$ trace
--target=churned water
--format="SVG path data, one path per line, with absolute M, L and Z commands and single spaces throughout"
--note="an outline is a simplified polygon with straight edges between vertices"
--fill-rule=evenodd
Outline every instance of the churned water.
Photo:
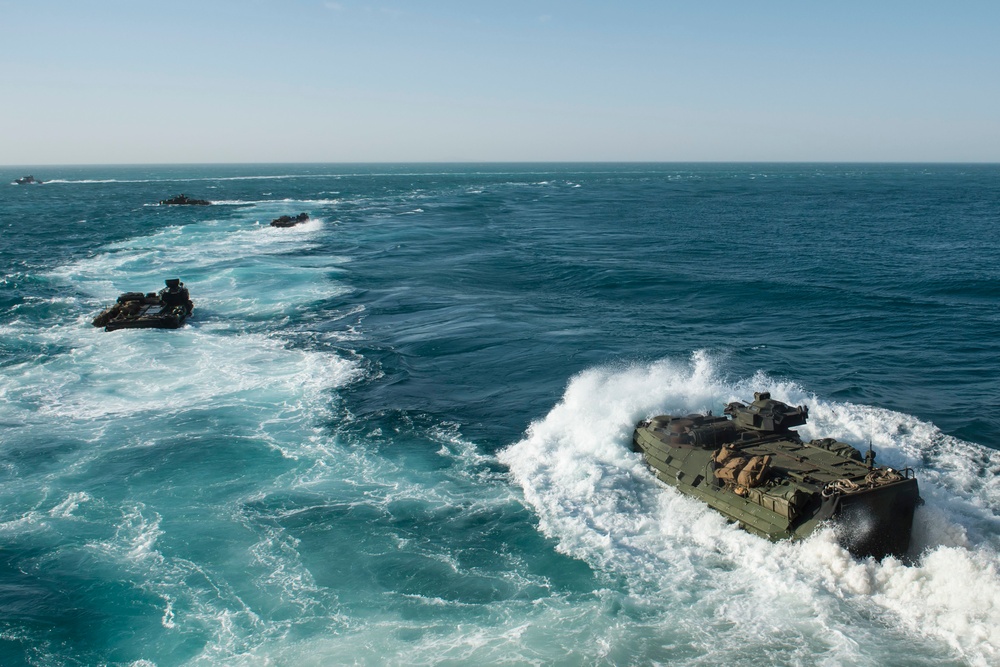
M 0 663 L 38 665 L 586 664 L 591 665 L 984 665 L 1000 663 L 1000 207 L 1000 167 L 987 165 L 302 165 L 32 168 L 45 185 L 8 185 L 24 171 L 6 168 L 0 181 Z M 881 463 L 915 469 L 923 497 L 909 560 L 852 560 L 827 529 L 800 543 L 770 543 L 740 531 L 714 512 L 657 482 L 629 447 L 633 423 L 652 414 L 715 410 L 765 389 L 783 401 L 810 406 L 807 437 L 831 436 L 876 449 Z M 153 291 L 174 276 L 186 282 L 197 308 L 181 330 L 102 332 L 89 321 L 122 291 Z M 206 207 L 159 207 L 158 200 L 180 193 L 214 202 Z M 312 220 L 291 229 L 271 228 L 271 218 L 306 211 Z

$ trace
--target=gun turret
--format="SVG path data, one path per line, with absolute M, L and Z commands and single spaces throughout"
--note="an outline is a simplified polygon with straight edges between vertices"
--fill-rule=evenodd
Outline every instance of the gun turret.
M 785 432 L 792 428 L 806 423 L 809 409 L 805 406 L 792 407 L 771 397 L 769 392 L 754 392 L 755 400 L 748 406 L 738 402 L 730 403 L 725 409 L 725 414 L 730 415 L 734 423 L 739 427 L 762 431 L 779 432 Z

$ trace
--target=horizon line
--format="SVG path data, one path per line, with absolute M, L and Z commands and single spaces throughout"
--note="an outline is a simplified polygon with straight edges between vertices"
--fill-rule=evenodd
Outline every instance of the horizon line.
M 741 164 L 802 165 L 808 164 L 827 165 L 975 165 L 979 166 L 1000 165 L 1000 161 L 932 160 L 921 161 L 887 160 L 427 160 L 401 161 L 249 161 L 227 162 L 123 162 L 93 163 L 89 162 L 0 164 L 0 169 L 71 167 L 158 167 L 181 166 L 243 166 L 266 165 L 454 165 L 607 165 L 615 164 L 632 165 L 656 165 L 689 164 L 714 165 Z

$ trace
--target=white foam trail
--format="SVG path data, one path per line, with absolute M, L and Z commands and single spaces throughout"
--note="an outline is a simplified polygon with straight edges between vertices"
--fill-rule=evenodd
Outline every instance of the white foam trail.
M 184 512 L 195 521 L 212 522 L 223 534 L 231 525 L 252 533 L 245 554 L 253 590 L 237 590 L 214 564 L 185 559 L 176 544 L 190 529 L 170 522 L 175 507 L 140 484 L 119 496 L 85 475 L 119 457 L 154 458 L 159 447 L 168 452 L 180 440 L 198 447 L 206 425 L 225 427 L 208 438 L 278 452 L 293 471 L 328 469 L 338 452 L 316 425 L 328 417 L 333 391 L 354 381 L 361 372 L 358 363 L 335 352 L 290 347 L 271 323 L 348 289 L 330 278 L 346 258 L 306 254 L 328 223 L 317 218 L 289 230 L 249 224 L 245 221 L 212 221 L 175 227 L 110 245 L 100 253 L 43 275 L 66 295 L 46 301 L 21 304 L 25 309 L 48 307 L 48 314 L 9 321 L 0 334 L 21 341 L 27 349 L 54 350 L 24 363 L 7 365 L 0 380 L 0 422 L 17 425 L 17 442 L 30 444 L 62 431 L 68 436 L 58 467 L 39 469 L 5 483 L 5 498 L 25 503 L 5 512 L 0 531 L 13 531 L 21 538 L 30 533 L 56 540 L 60 554 L 81 550 L 85 559 L 156 598 L 164 628 L 206 636 L 205 661 L 232 661 L 263 641 L 279 642 L 311 613 L 331 628 L 339 623 L 335 597 L 319 587 L 298 555 L 295 538 L 272 525 L 239 523 L 241 498 L 223 497 L 220 508 L 194 498 Z M 89 320 L 122 291 L 159 289 L 164 278 L 184 278 L 197 305 L 194 317 L 178 331 L 104 331 L 90 326 Z M 288 613 L 266 621 L 243 596 L 251 595 L 288 608 Z M 72 536 L 84 534 L 89 542 L 73 543 Z M 269 324 L 254 329 L 254 317 Z M 268 473 L 257 471 L 266 486 Z
M 525 438 L 500 454 L 538 518 L 540 530 L 557 541 L 559 549 L 606 572 L 628 577 L 632 588 L 669 605 L 672 596 L 695 590 L 710 617 L 731 616 L 736 627 L 718 647 L 759 645 L 770 626 L 796 629 L 803 637 L 856 636 L 838 647 L 835 662 L 861 661 L 856 617 L 873 601 L 909 633 L 945 642 L 972 664 L 986 664 L 1000 658 L 1000 565 L 996 549 L 998 508 L 994 501 L 1000 480 L 981 472 L 973 480 L 924 466 L 923 459 L 940 460 L 940 432 L 912 417 L 866 407 L 820 401 L 792 383 L 774 381 L 761 374 L 733 384 L 715 374 L 715 363 L 702 352 L 685 365 L 668 361 L 622 369 L 592 369 L 573 378 L 559 404 L 529 428 Z M 728 525 L 720 514 L 656 481 L 629 446 L 632 429 L 639 419 L 661 413 L 683 414 L 721 408 L 731 400 L 744 400 L 760 389 L 769 389 L 777 400 L 810 406 L 811 421 L 803 436 L 823 433 L 859 444 L 876 423 L 872 437 L 882 463 L 915 466 L 927 506 L 916 513 L 916 563 L 908 566 L 894 559 L 858 562 L 837 544 L 831 530 L 822 531 L 804 542 L 771 544 Z M 996 452 L 962 442 L 943 459 L 969 452 L 995 461 Z M 967 534 L 962 546 L 956 545 L 955 532 Z M 967 471 L 973 461 L 966 460 L 954 468 Z M 777 603 L 774 591 L 784 591 Z
M 347 288 L 328 278 L 347 258 L 335 256 L 297 257 L 292 263 L 283 256 L 312 248 L 327 223 L 321 218 L 316 218 L 290 229 L 277 229 L 263 224 L 248 226 L 245 221 L 209 221 L 201 224 L 166 228 L 151 235 L 111 244 L 105 252 L 53 270 L 46 276 L 64 284 L 67 293 L 88 293 L 94 296 L 88 305 L 88 315 L 92 317 L 124 291 L 149 291 L 159 289 L 165 277 L 181 277 L 191 291 L 196 309 L 192 324 L 196 326 L 212 313 L 219 313 L 218 321 L 227 321 L 234 317 L 278 317 L 290 315 L 305 304 L 341 295 Z
M 77 422 L 79 428 L 88 421 L 123 416 L 235 405 L 253 411 L 268 408 L 286 416 L 304 413 L 309 407 L 303 400 L 352 381 L 357 374 L 356 364 L 337 356 L 287 348 L 281 340 L 261 334 L 226 336 L 191 327 L 175 332 L 141 331 L 109 334 L 95 328 L 78 340 L 54 331 L 48 340 L 75 347 L 71 355 L 54 359 L 43 365 L 27 363 L 7 369 L 6 400 L 33 408 L 20 418 L 32 423 L 61 418 Z
M 280 180 L 330 178 L 342 178 L 341 174 L 283 174 L 285 175 L 257 176 L 200 177 L 180 178 L 132 179 L 117 179 L 113 178 L 101 179 L 53 179 L 44 181 L 45 184 L 82 184 L 137 183 L 207 182 L 228 181 Z
M 45 181 L 45 184 L 99 184 L 116 183 L 120 182 L 125 183 L 136 183 L 153 182 L 149 180 L 128 180 L 106 179 L 80 179 L 76 180 L 72 179 L 53 179 Z
M 358 365 L 335 354 L 290 348 L 274 334 L 244 333 L 247 318 L 280 319 L 311 303 L 342 293 L 344 288 L 328 278 L 342 258 L 308 256 L 289 262 L 283 254 L 307 248 L 324 223 L 317 218 L 296 231 L 247 226 L 243 223 L 213 221 L 168 229 L 111 245 L 104 253 L 55 269 L 46 277 L 58 284 L 65 283 L 67 296 L 51 300 L 52 324 L 39 327 L 38 319 L 16 320 L 1 327 L 5 336 L 22 341 L 30 348 L 67 350 L 40 363 L 33 361 L 7 367 L 0 388 L 4 401 L 0 414 L 11 415 L 11 422 L 45 428 L 46 420 L 69 420 L 77 434 L 97 433 L 107 418 L 229 405 L 254 413 L 264 411 L 285 419 L 298 415 L 307 424 L 309 407 L 328 390 L 352 382 Z M 89 320 L 123 291 L 158 290 L 164 277 L 183 276 L 197 304 L 190 324 L 177 331 L 122 331 L 110 333 L 89 326 Z M 89 300 L 74 296 L 82 292 L 94 295 Z
M 294 203 L 301 204 L 327 206 L 340 204 L 342 200 L 334 199 L 302 199 L 286 198 L 284 199 L 246 200 L 211 200 L 211 204 L 215 205 L 258 206 L 263 206 Z M 159 204 L 150 204 L 150 206 L 159 206 Z
M 49 512 L 49 516 L 57 518 L 69 518 L 73 516 L 73 512 L 78 508 L 81 503 L 91 500 L 91 496 L 85 492 L 76 492 L 68 495 L 66 499 L 54 507 Z

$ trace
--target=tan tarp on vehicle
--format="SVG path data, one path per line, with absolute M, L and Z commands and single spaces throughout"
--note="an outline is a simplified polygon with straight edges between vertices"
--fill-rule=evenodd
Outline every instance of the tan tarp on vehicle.
M 714 473 L 717 478 L 727 484 L 739 487 L 752 488 L 758 486 L 766 479 L 771 460 L 770 456 L 760 456 L 746 457 L 727 445 L 718 450 L 713 458 L 716 465 Z

